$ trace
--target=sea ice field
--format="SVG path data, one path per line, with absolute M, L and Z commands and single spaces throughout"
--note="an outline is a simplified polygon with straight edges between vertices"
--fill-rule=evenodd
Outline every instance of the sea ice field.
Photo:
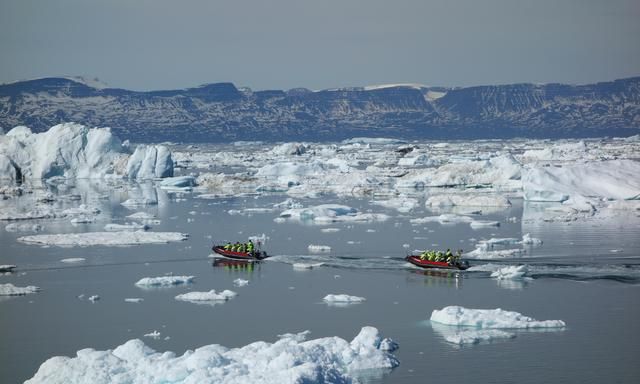
M 237 142 L 226 145 L 161 143 L 141 145 L 120 141 L 107 130 L 62 123 L 39 135 L 22 126 L 0 135 L 0 383 L 444 383 L 639 382 L 640 330 L 637 324 L 640 313 L 640 137 L 579 140 L 520 140 L 421 142 L 362 137 L 335 143 L 281 143 Z M 465 271 L 420 268 L 405 262 L 405 255 L 448 248 L 461 251 L 471 267 Z M 211 245 L 252 239 L 270 257 L 254 262 L 231 260 L 212 253 Z

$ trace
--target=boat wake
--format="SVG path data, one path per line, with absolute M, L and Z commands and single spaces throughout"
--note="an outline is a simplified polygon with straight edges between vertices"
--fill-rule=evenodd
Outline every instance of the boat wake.
M 584 281 L 607 280 L 630 284 L 636 284 L 640 283 L 640 264 L 622 264 L 620 265 L 606 264 L 515 264 L 490 263 L 472 266 L 468 271 L 473 273 L 484 274 L 488 273 L 493 276 L 500 275 L 499 271 L 504 271 L 510 268 L 514 268 L 522 265 L 526 266 L 526 274 L 519 276 L 534 280 L 549 279 L 562 279 L 578 281 Z

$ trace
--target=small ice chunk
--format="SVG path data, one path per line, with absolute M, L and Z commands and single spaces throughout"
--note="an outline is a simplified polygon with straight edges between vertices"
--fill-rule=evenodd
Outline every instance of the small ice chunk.
M 96 301 L 100 300 L 100 296 L 98 295 L 93 295 L 89 297 L 88 300 L 92 302 L 96 302 Z
M 148 337 L 156 339 L 160 338 L 161 334 L 159 331 L 155 330 L 154 331 L 143 335 L 145 336 L 143 337 Z
M 240 287 L 245 286 L 249 284 L 249 280 L 241 279 L 242 278 L 238 278 L 233 281 L 234 285 Z

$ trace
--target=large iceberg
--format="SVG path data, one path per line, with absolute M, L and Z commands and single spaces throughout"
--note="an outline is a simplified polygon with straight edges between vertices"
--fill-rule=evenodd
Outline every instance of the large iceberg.
M 33 133 L 28 127 L 20 126 L 14 128 L 5 135 L 0 135 L 0 178 L 19 182 L 28 179 L 46 179 L 54 177 L 79 178 L 127 177 L 137 179 L 166 177 L 173 175 L 173 163 L 169 149 L 161 145 L 139 146 L 131 156 L 128 147 L 122 145 L 119 139 L 113 136 L 109 128 L 89 128 L 83 125 L 74 123 L 65 123 L 51 127 L 47 132 Z
M 524 169 L 522 179 L 524 198 L 530 201 L 541 201 L 562 202 L 574 197 L 587 196 L 620 200 L 621 199 L 640 199 L 640 162 L 629 160 L 610 160 L 612 161 L 591 162 L 549 167 L 531 166 Z
M 74 358 L 60 356 L 52 357 L 42 364 L 32 379 L 27 380 L 26 384 L 46 383 L 50 384 L 61 383 L 193 383 L 264 383 L 292 384 L 299 383 L 350 383 L 354 381 L 352 377 L 357 371 L 375 369 L 390 369 L 399 365 L 399 361 L 389 352 L 398 346 L 393 341 L 381 338 L 377 329 L 372 327 L 363 327 L 359 334 L 350 342 L 338 337 L 329 337 L 306 341 L 307 332 L 281 335 L 279 340 L 273 343 L 258 341 L 240 348 L 229 348 L 219 345 L 209 345 L 193 350 L 188 350 L 181 357 L 172 352 L 159 353 L 144 344 L 141 340 L 133 339 L 112 350 L 101 351 L 90 349 L 79 350 Z

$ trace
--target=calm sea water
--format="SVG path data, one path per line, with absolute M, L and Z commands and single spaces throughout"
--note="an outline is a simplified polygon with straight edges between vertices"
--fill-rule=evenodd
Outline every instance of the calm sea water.
M 42 362 L 55 355 L 73 356 L 81 348 L 110 349 L 136 337 L 158 351 L 170 350 L 179 354 L 209 343 L 237 347 L 259 340 L 274 342 L 278 334 L 311 330 L 310 338 L 338 336 L 351 340 L 365 324 L 374 326 L 401 345 L 396 355 L 402 364 L 391 372 L 364 373 L 362 380 L 374 383 L 534 383 L 547 382 L 604 383 L 636 383 L 640 378 L 640 339 L 637 321 L 640 316 L 640 244 L 637 238 L 638 218 L 632 213 L 621 219 L 586 223 L 522 223 L 523 203 L 515 199 L 512 208 L 481 217 L 486 220 L 500 220 L 501 227 L 472 230 L 468 224 L 444 225 L 437 223 L 413 225 L 408 220 L 435 214 L 422 207 L 408 215 L 370 204 L 368 199 L 339 199 L 331 196 L 301 201 L 305 206 L 326 203 L 346 204 L 363 211 L 387 213 L 392 217 L 383 223 L 336 223 L 325 226 L 291 222 L 275 223 L 279 211 L 230 215 L 228 210 L 271 207 L 287 196 L 263 196 L 210 200 L 160 193 L 160 205 L 131 211 L 118 204 L 127 192 L 116 189 L 81 192 L 84 200 L 96 202 L 103 211 L 98 222 L 74 227 L 67 220 L 41 221 L 46 233 L 100 231 L 108 222 L 125 223 L 127 215 L 140 210 L 156 214 L 161 221 L 152 231 L 178 231 L 191 234 L 189 240 L 179 243 L 125 247 L 48 248 L 21 244 L 15 239 L 23 234 L 0 231 L 0 264 L 18 264 L 18 272 L 0 277 L 0 283 L 41 286 L 41 293 L 18 297 L 0 297 L 0 383 L 19 383 L 33 376 Z M 533 279 L 525 281 L 497 281 L 487 272 L 424 271 L 411 268 L 402 260 L 408 250 L 432 247 L 474 249 L 477 240 L 495 237 L 521 237 L 526 232 L 545 241 L 541 247 L 528 248 L 524 258 L 496 261 L 471 260 L 472 265 L 528 263 Z M 461 347 L 445 342 L 443 331 L 428 322 L 432 310 L 458 304 L 468 308 L 513 310 L 540 320 L 561 319 L 567 323 L 566 329 L 549 331 L 517 331 L 517 338 Z M 262 262 L 248 265 L 215 261 L 209 257 L 213 241 L 240 240 L 263 233 L 268 239 L 262 247 L 275 257 Z M 238 297 L 218 305 L 198 305 L 173 299 L 182 292 L 211 290 L 236 290 Z M 141 278 L 168 274 L 197 276 L 194 284 L 162 289 L 141 289 L 133 284 Z M 364 303 L 343 307 L 326 305 L 321 298 L 333 292 L 366 297 Z M 307 248 L 310 244 L 331 246 L 331 253 L 311 254 Z M 292 263 L 324 263 L 310 270 L 293 269 Z M 85 257 L 83 264 L 63 264 L 60 259 Z M 249 286 L 235 287 L 232 282 L 239 277 L 250 281 Z M 162 334 L 158 340 L 142 336 L 155 330 Z M 144 298 L 142 303 L 127 303 L 124 298 Z M 91 295 L 101 296 L 96 303 L 86 300 Z M 321 232 L 329 227 L 340 231 Z

